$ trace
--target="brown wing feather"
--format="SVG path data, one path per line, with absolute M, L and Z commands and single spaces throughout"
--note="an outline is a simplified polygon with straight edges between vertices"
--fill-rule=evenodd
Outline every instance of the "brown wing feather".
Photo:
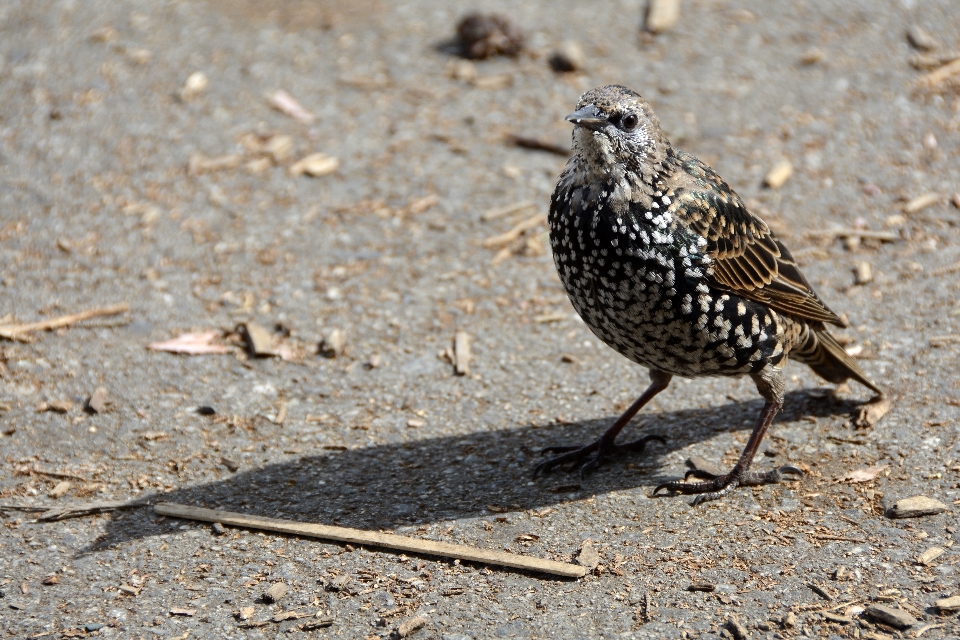
M 690 155 L 682 165 L 691 179 L 689 184 L 674 191 L 675 199 L 670 208 L 674 215 L 683 215 L 686 223 L 707 240 L 707 253 L 714 260 L 713 278 L 716 285 L 738 295 L 764 304 L 777 311 L 799 319 L 845 326 L 838 316 L 826 306 L 813 290 L 789 252 L 762 220 L 747 210 L 736 194 L 708 167 Z

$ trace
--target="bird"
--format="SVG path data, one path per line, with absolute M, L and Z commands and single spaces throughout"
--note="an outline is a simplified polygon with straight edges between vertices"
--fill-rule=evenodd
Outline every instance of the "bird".
M 718 475 L 694 468 L 681 480 L 665 481 L 653 491 L 696 495 L 693 505 L 724 496 L 738 487 L 781 482 L 788 476 L 802 476 L 804 471 L 790 464 L 765 472 L 751 470 L 751 463 L 768 428 L 784 402 L 785 380 L 782 368 L 789 359 L 804 363 L 826 381 L 839 384 L 851 378 L 882 397 L 883 392 L 833 338 L 826 326 L 846 326 L 812 288 L 784 243 L 714 170 L 698 158 L 672 146 L 649 103 L 639 93 L 618 84 L 586 91 L 566 119 L 573 124 L 572 152 L 552 196 L 548 218 L 550 244 L 559 278 L 576 312 L 599 339 L 632 362 L 649 368 L 650 384 L 639 397 L 598 439 L 588 445 L 547 447 L 542 453 L 560 454 L 537 465 L 534 477 L 564 463 L 582 463 L 582 476 L 616 453 L 642 452 L 651 441 L 665 442 L 663 436 L 652 435 L 618 445 L 615 438 L 644 405 L 669 386 L 672 377 L 750 376 L 766 404 L 739 459 L 729 472 Z

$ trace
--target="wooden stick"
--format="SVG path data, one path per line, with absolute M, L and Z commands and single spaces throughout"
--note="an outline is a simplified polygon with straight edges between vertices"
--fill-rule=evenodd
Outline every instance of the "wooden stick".
M 537 226 L 546 222 L 546 217 L 542 214 L 537 214 L 519 223 L 505 233 L 485 239 L 482 244 L 486 248 L 495 248 L 504 246 L 514 241 L 527 231 Z
M 24 334 L 40 331 L 53 330 L 95 317 L 118 315 L 129 311 L 129 305 L 125 303 L 107 307 L 88 310 L 34 323 L 0 326 L 0 337 L 11 339 L 17 339 Z
M 154 505 L 154 511 L 161 515 L 304 536 L 362 545 L 367 545 L 420 554 L 447 557 L 475 562 L 535 571 L 573 578 L 583 577 L 587 571 L 585 567 L 567 563 L 481 549 L 469 546 L 356 529 L 275 519 L 172 503 L 161 502 Z
M 874 239 L 882 241 L 892 242 L 899 239 L 899 235 L 893 232 L 862 229 L 844 228 L 819 231 L 811 231 L 804 234 L 811 237 L 858 237 L 868 239 Z

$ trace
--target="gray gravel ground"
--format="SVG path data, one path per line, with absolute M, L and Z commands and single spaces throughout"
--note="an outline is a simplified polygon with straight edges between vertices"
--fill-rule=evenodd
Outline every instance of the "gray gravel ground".
M 0 626 L 6 636 L 152 638 L 295 636 L 304 619 L 242 628 L 287 610 L 334 615 L 335 623 L 314 636 L 388 637 L 405 618 L 425 616 L 418 638 L 554 637 L 719 638 L 733 614 L 752 637 L 886 637 L 926 630 L 923 638 L 958 637 L 960 624 L 933 604 L 960 591 L 954 512 L 906 521 L 883 516 L 894 500 L 921 493 L 953 506 L 960 497 L 960 393 L 956 365 L 960 342 L 960 270 L 960 213 L 947 199 L 960 189 L 960 92 L 948 86 L 918 92 L 905 29 L 922 24 L 947 51 L 960 49 L 957 1 L 684 0 L 678 28 L 655 38 L 641 34 L 640 2 L 492 3 L 528 31 L 529 54 L 465 65 L 443 49 L 460 16 L 476 4 L 427 2 L 185 1 L 6 0 L 0 6 L 0 316 L 22 323 L 126 301 L 131 313 L 0 344 L 0 504 L 61 506 L 106 500 L 158 499 L 308 521 L 377 529 L 569 561 L 586 538 L 600 550 L 600 565 L 585 579 L 571 580 L 228 528 L 219 536 L 207 525 L 160 517 L 144 508 L 55 522 L 36 522 L 34 512 L 5 511 L 0 532 Z M 541 446 L 591 440 L 644 388 L 647 374 L 600 344 L 574 315 L 553 272 L 542 225 L 526 233 L 502 255 L 482 243 L 545 208 L 564 158 L 505 144 L 510 132 L 566 145 L 570 126 L 562 121 L 582 91 L 610 81 L 633 86 L 652 101 L 674 142 L 708 160 L 785 238 L 822 296 L 851 320 L 843 335 L 870 375 L 898 397 L 894 410 L 870 430 L 850 426 L 864 389 L 832 391 L 803 367 L 790 364 L 788 399 L 757 465 L 796 464 L 810 471 L 802 481 L 746 490 L 693 510 L 684 497 L 649 497 L 656 483 L 682 474 L 691 455 L 731 465 L 763 405 L 749 380 L 679 380 L 644 411 L 629 431 L 669 435 L 645 457 L 614 461 L 580 483 L 575 472 L 530 479 Z M 144 346 L 192 330 L 217 329 L 228 346 L 240 343 L 233 329 L 247 320 L 283 328 L 294 359 L 157 353 Z M 810 233 L 859 224 L 896 233 L 897 241 L 852 246 Z M 585 72 L 558 76 L 546 64 L 549 51 L 567 39 L 581 42 L 588 62 Z M 902 632 L 855 615 L 874 600 L 904 609 L 921 622 Z M 339 171 L 319 178 L 289 175 L 291 161 L 315 151 L 339 157 Z M 443 356 L 458 328 L 474 337 L 470 375 L 458 377 Z M 282 87 L 318 116 L 309 126 L 270 108 L 263 95 Z M 273 164 L 251 149 L 273 134 L 293 137 L 292 157 Z M 239 153 L 239 166 L 192 175 L 185 168 L 195 152 L 211 158 Z M 762 188 L 763 174 L 785 156 L 796 171 L 779 191 Z M 346 352 L 333 359 L 317 355 L 317 343 L 334 328 L 346 332 Z M 482 212 L 526 199 L 536 208 L 484 223 Z M 209 86 L 186 101 L 179 90 L 195 70 L 207 74 Z M 921 211 L 902 215 L 904 202 L 931 191 L 946 197 Z M 84 412 L 85 398 L 102 385 L 111 400 L 105 413 Z M 276 605 L 257 600 L 267 586 L 282 580 L 291 592 Z M 874 482 L 838 482 L 852 470 L 886 465 Z M 854 287 L 852 267 L 871 262 L 875 281 Z M 915 559 L 930 546 L 946 550 L 927 567 Z M 812 46 L 824 54 L 814 65 L 800 62 Z M 38 409 L 66 400 L 66 414 Z M 64 479 L 72 483 L 59 498 L 49 494 Z M 234 613 L 253 606 L 246 624 Z

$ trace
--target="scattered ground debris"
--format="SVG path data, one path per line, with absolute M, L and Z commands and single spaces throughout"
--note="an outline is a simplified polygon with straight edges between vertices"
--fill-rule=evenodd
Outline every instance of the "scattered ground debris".
M 266 99 L 269 105 L 275 109 L 305 124 L 313 124 L 317 117 L 311 112 L 305 108 L 286 91 L 281 88 L 271 93 L 267 94 Z
M 749 636 L 749 632 L 745 626 L 741 624 L 736 616 L 730 615 L 727 620 L 726 625 L 733 636 L 736 640 L 746 640 Z
M 896 501 L 887 511 L 887 516 L 894 519 L 919 517 L 939 514 L 947 511 L 947 506 L 938 500 L 923 496 L 915 496 Z
M 288 593 L 288 587 L 283 582 L 279 582 L 272 585 L 262 593 L 262 598 L 265 602 L 272 603 L 278 602 Z
M 889 467 L 886 465 L 878 465 L 869 467 L 857 469 L 849 472 L 839 480 L 853 483 L 859 483 L 871 481 L 875 479 L 884 471 Z
M 917 557 L 917 564 L 924 566 L 930 566 L 934 561 L 945 553 L 945 549 L 938 547 L 931 547 L 927 549 Z
M 462 18 L 457 26 L 457 36 L 459 41 L 461 53 L 464 57 L 472 59 L 484 59 L 499 55 L 515 57 L 523 50 L 525 43 L 525 38 L 523 33 L 508 16 L 500 14 L 493 14 L 471 13 Z
M 53 412 L 63 414 L 69 413 L 73 408 L 73 403 L 68 400 L 60 400 L 58 401 L 46 401 L 39 404 L 36 409 L 37 413 Z
M 319 355 L 328 358 L 335 358 L 343 355 L 346 348 L 346 333 L 342 329 L 336 328 L 332 328 L 326 332 L 319 344 L 318 351 Z
M 421 616 L 404 619 L 398 626 L 396 630 L 396 635 L 400 638 L 406 638 L 412 635 L 424 627 L 428 624 L 428 620 Z
M 939 48 L 939 43 L 933 37 L 933 36 L 919 25 L 914 24 L 908 28 L 906 34 L 908 42 L 916 49 L 923 51 L 931 51 Z
M 42 331 L 47 331 L 64 327 L 96 317 L 113 316 L 129 312 L 129 306 L 124 303 L 107 307 L 92 309 L 77 313 L 32 323 L 12 325 L 0 325 L 0 337 L 11 340 L 28 341 L 27 334 Z
M 904 610 L 881 604 L 870 604 L 864 611 L 864 615 L 877 621 L 894 627 L 898 629 L 905 629 L 918 623 L 917 619 Z
M 420 554 L 453 558 L 486 564 L 511 567 L 575 578 L 584 576 L 587 572 L 583 567 L 561 562 L 528 557 L 519 554 L 490 551 L 468 546 L 363 530 L 274 519 L 171 503 L 156 503 L 153 510 L 162 515 L 208 522 L 217 522 L 231 526 L 265 530 L 363 545 L 367 545 Z
M 649 0 L 645 22 L 645 29 L 651 33 L 657 34 L 666 32 L 673 29 L 679 21 L 680 15 L 680 0 Z
M 571 152 L 570 148 L 566 145 L 559 144 L 537 138 L 522 136 L 510 133 L 507 137 L 507 142 L 515 146 L 532 150 L 544 151 L 552 154 L 564 157 L 569 157 Z
M 473 358 L 471 347 L 471 336 L 465 331 L 461 330 L 457 330 L 454 337 L 453 352 L 453 362 L 456 375 L 468 375 L 470 372 L 470 363 Z
M 960 595 L 943 598 L 936 601 L 936 607 L 942 611 L 951 613 L 960 610 Z
M 107 408 L 108 398 L 108 391 L 102 386 L 97 388 L 87 401 L 85 407 L 87 411 L 96 414 L 101 414 L 105 412 Z
M 567 73 L 580 71 L 584 70 L 586 63 L 586 58 L 582 48 L 576 41 L 565 41 L 555 50 L 549 55 L 548 62 L 553 70 L 560 73 Z
M 147 349 L 175 353 L 191 355 L 214 354 L 224 354 L 231 353 L 231 349 L 224 345 L 213 343 L 221 334 L 216 330 L 207 330 L 209 331 L 186 333 L 170 340 L 154 342 L 147 345 Z
M 800 60 L 801 65 L 810 66 L 821 62 L 825 57 L 823 50 L 817 47 L 810 47 L 801 55 Z
M 337 171 L 340 165 L 339 158 L 322 153 L 313 153 L 303 158 L 290 166 L 289 171 L 290 175 L 294 176 L 307 175 L 313 177 L 320 177 Z
M 262 326 L 253 322 L 246 322 L 241 327 L 242 333 L 247 345 L 248 352 L 251 357 L 267 357 L 277 355 L 274 334 Z
M 688 468 L 705 472 L 714 475 L 722 475 L 727 472 L 719 465 L 700 456 L 690 456 L 685 463 Z
M 958 58 L 921 76 L 917 81 L 917 87 L 921 89 L 930 90 L 935 89 L 943 85 L 950 83 L 952 84 L 960 80 L 960 58 Z
M 202 71 L 195 71 L 188 76 L 179 94 L 182 100 L 186 102 L 192 100 L 200 95 L 209 86 L 209 78 Z
M 943 196 L 937 193 L 931 193 L 926 193 L 911 199 L 902 207 L 905 214 L 913 214 L 938 203 L 944 200 Z
M 49 497 L 56 499 L 62 497 L 68 493 L 72 487 L 73 483 L 67 480 L 65 480 L 60 482 L 48 493 Z
M 705 592 L 707 593 L 714 592 L 716 588 L 716 585 L 709 583 L 695 583 L 687 586 L 686 590 L 692 592 Z
M 490 209 L 484 212 L 480 217 L 483 222 L 487 222 L 516 214 L 536 207 L 535 202 L 528 200 L 522 201 Z
M 193 177 L 199 176 L 203 174 L 236 168 L 240 165 L 243 157 L 239 154 L 230 154 L 214 157 L 209 157 L 202 153 L 198 152 L 193 152 L 188 160 L 187 167 L 187 174 Z
M 854 268 L 854 280 L 856 285 L 862 286 L 873 282 L 874 277 L 871 263 L 867 261 L 859 261 Z
M 0 511 L 22 511 L 43 512 L 36 518 L 40 522 L 61 520 L 118 510 L 149 506 L 145 501 L 110 501 L 77 505 L 67 505 L 55 507 L 51 505 L 18 505 L 0 504 Z
M 600 561 L 599 553 L 593 545 L 592 541 L 588 539 L 581 544 L 577 557 L 577 563 L 589 571 L 591 571 L 599 565 Z
M 772 189 L 778 189 L 782 187 L 792 175 L 793 171 L 793 166 L 789 159 L 784 158 L 778 162 L 775 166 L 768 171 L 764 178 L 764 185 Z
M 881 242 L 895 242 L 901 238 L 896 232 L 850 228 L 835 228 L 822 231 L 808 231 L 805 235 L 812 238 L 825 238 L 825 239 L 854 237 L 861 239 L 866 239 L 877 240 Z

